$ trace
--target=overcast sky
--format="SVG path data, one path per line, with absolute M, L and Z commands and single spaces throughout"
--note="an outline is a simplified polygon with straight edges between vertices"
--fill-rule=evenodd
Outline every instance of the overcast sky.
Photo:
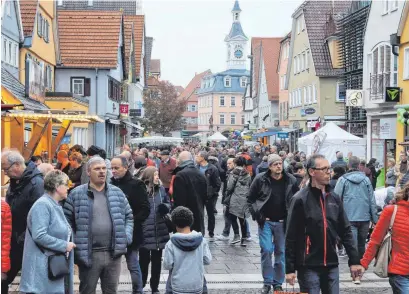
M 232 22 L 231 10 L 234 4 L 234 0 L 143 0 L 143 7 L 146 17 L 146 34 L 154 38 L 152 59 L 161 59 L 161 79 L 168 80 L 175 85 L 186 86 L 196 73 L 210 69 L 214 72 L 225 70 L 226 45 L 224 39 L 230 30 Z M 241 14 L 241 23 L 245 34 L 249 37 L 248 48 L 250 48 L 251 37 L 280 37 L 286 35 L 291 29 L 291 15 L 303 1 L 299 0 L 240 0 Z

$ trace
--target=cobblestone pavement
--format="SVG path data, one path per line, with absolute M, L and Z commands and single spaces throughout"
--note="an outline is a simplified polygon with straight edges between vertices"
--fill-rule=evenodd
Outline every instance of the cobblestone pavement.
M 213 258 L 211 265 L 205 267 L 206 274 L 206 278 L 208 282 L 209 293 L 219 294 L 230 293 L 228 294 L 239 293 L 259 293 L 263 283 L 261 272 L 260 249 L 258 243 L 257 228 L 257 224 L 250 220 L 252 241 L 248 242 L 247 247 L 242 247 L 238 244 L 236 245 L 229 245 L 229 241 L 218 241 L 209 244 Z M 341 293 L 354 293 L 358 294 L 375 293 L 392 293 L 387 279 L 381 279 L 372 273 L 371 268 L 364 276 L 361 285 L 357 285 L 353 284 L 350 277 L 347 258 L 341 258 L 340 263 L 340 281 Z M 118 293 L 131 293 L 131 279 L 124 259 L 123 264 Z M 218 213 L 216 217 L 216 226 L 215 235 L 220 234 L 224 226 L 224 222 L 222 212 L 222 205 L 218 203 Z M 164 293 L 165 284 L 169 273 L 163 269 L 160 286 L 160 290 Z M 13 289 L 18 290 L 18 285 L 14 284 Z M 288 287 L 288 292 L 293 292 L 292 287 Z M 78 278 L 76 278 L 76 289 L 78 289 Z M 150 293 L 148 285 L 145 293 Z M 294 291 L 299 287 L 296 284 Z M 230 237 L 234 234 L 231 230 Z M 287 286 L 284 283 L 283 288 Z

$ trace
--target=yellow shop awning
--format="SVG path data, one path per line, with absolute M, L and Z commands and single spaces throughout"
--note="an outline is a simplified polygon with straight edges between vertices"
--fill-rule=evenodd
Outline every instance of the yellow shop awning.
M 104 122 L 104 120 L 100 118 L 100 117 L 96 115 L 78 114 L 67 114 L 63 112 L 61 113 L 40 113 L 28 111 L 11 111 L 9 112 L 4 112 L 3 111 L 2 116 L 11 117 L 31 119 L 36 119 L 45 118 L 61 120 L 68 120 L 78 122 Z

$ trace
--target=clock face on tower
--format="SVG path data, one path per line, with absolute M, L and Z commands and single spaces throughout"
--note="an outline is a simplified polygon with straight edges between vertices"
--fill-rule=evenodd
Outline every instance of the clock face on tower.
M 242 50 L 237 50 L 234 52 L 234 56 L 238 59 L 242 58 L 243 54 Z

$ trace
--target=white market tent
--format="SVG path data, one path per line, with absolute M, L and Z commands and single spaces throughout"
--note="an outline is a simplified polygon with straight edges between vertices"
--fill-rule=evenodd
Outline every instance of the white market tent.
M 349 152 L 352 152 L 354 156 L 361 158 L 366 158 L 366 139 L 361 138 L 353 135 L 339 127 L 335 123 L 330 122 L 315 132 L 298 139 L 298 147 L 299 151 L 302 151 L 309 155 L 316 153 L 324 155 L 330 163 L 336 160 L 336 152 L 339 151 L 343 152 L 345 158 Z
M 170 143 L 178 145 L 179 144 L 183 142 L 183 138 L 171 137 L 151 136 L 152 137 L 147 137 L 135 138 L 131 139 L 130 142 L 132 144 L 140 144 L 142 143 L 150 145 L 154 144 L 155 145 L 159 145 L 170 144 Z
M 217 132 L 211 136 L 206 139 L 209 141 L 228 141 L 228 139 L 219 132 Z

